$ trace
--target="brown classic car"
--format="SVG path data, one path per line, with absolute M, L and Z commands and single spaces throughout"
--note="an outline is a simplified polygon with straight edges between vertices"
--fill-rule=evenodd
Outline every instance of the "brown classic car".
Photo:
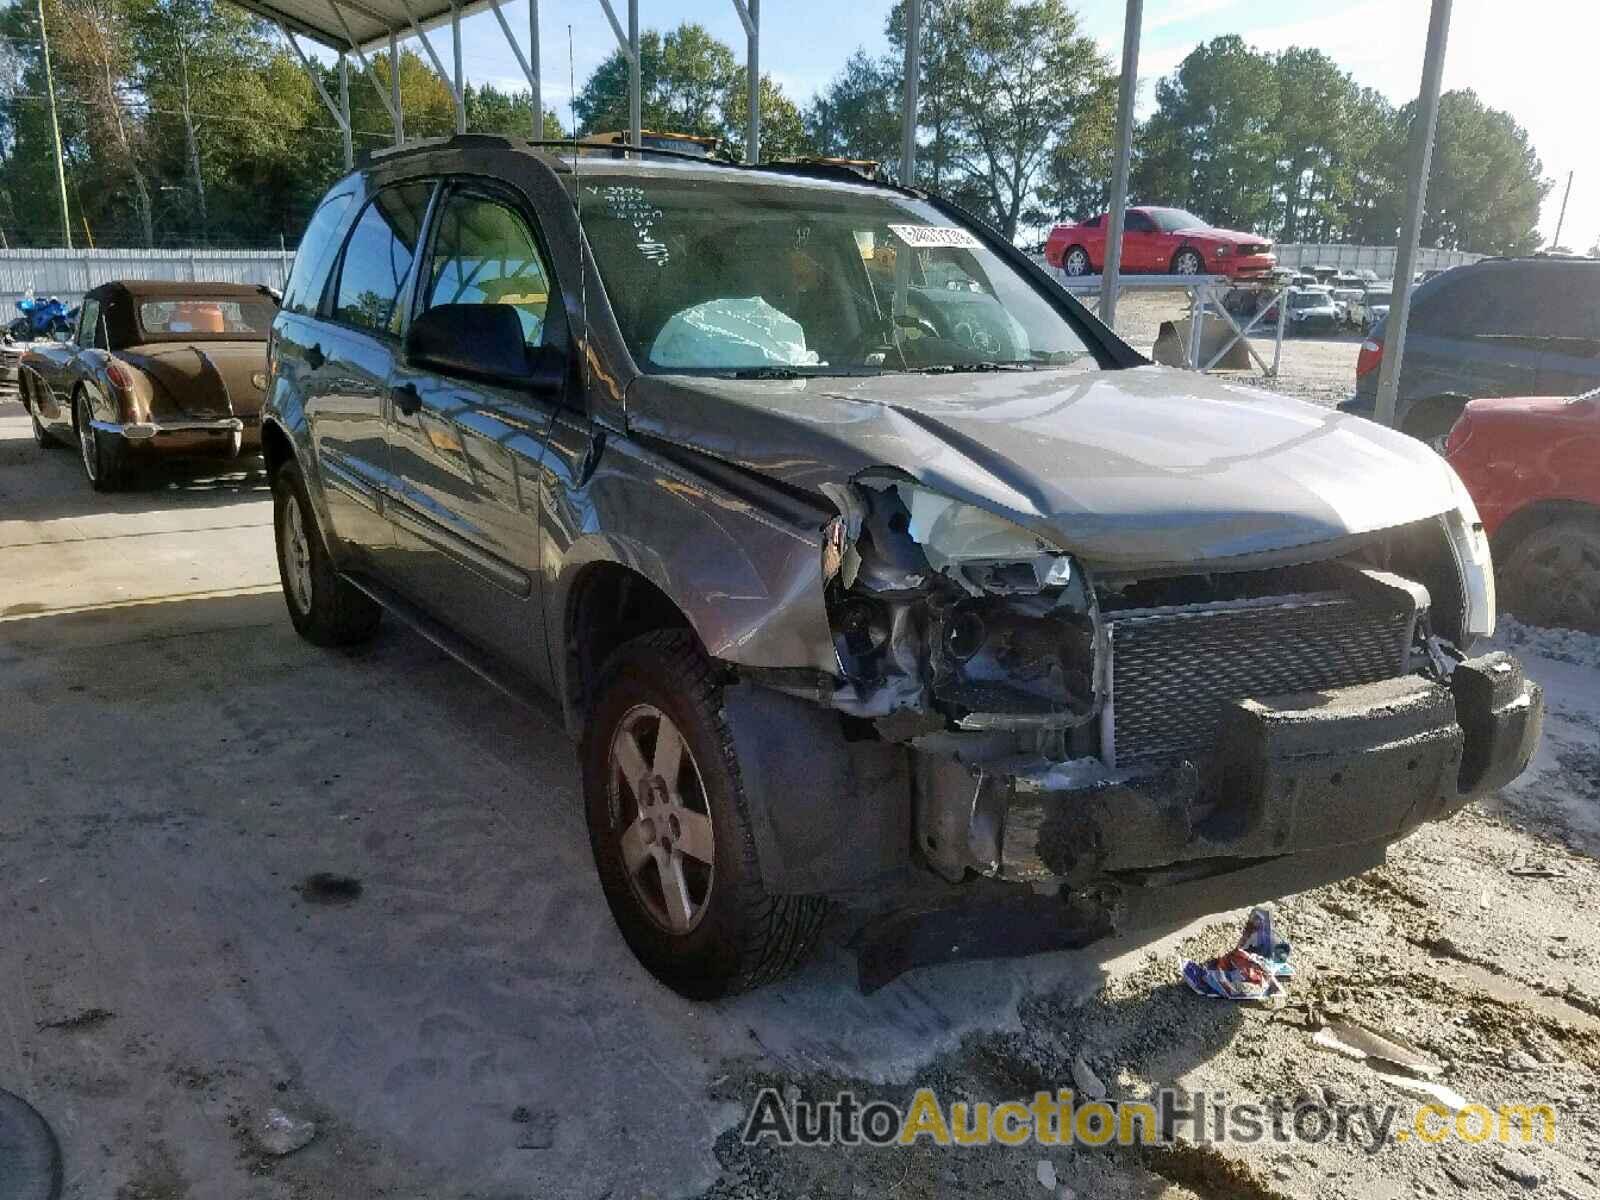
M 267 336 L 278 306 L 275 294 L 263 287 L 222 283 L 119 281 L 100 285 L 85 295 L 75 331 L 55 341 L 36 343 L 21 358 L 19 384 L 40 446 L 78 445 L 90 485 L 103 492 L 121 486 L 136 463 L 172 458 L 227 457 L 260 453 L 260 411 L 265 388 Z

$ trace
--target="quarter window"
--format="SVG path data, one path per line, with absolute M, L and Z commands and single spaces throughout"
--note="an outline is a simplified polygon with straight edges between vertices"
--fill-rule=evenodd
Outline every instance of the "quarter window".
M 314 313 L 324 291 L 329 268 L 337 248 L 336 236 L 341 221 L 353 198 L 348 191 L 330 197 L 318 208 L 301 239 L 285 288 L 283 310 L 304 314 Z
M 399 299 L 412 269 L 432 187 L 425 183 L 386 188 L 370 202 L 355 225 L 346 246 L 333 313 L 335 320 L 380 333 L 398 335 L 400 323 Z
M 511 306 L 519 317 L 528 347 L 543 344 L 552 290 L 549 273 L 526 221 L 504 202 L 460 192 L 447 200 L 438 222 L 432 249 L 425 309 L 447 304 L 502 304 Z

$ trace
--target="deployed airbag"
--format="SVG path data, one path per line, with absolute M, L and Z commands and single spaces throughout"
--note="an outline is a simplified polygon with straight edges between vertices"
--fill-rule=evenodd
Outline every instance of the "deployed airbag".
M 671 317 L 654 340 L 650 354 L 651 362 L 660 367 L 747 368 L 766 366 L 813 366 L 820 362 L 817 352 L 807 350 L 801 325 L 759 297 L 713 299 L 683 310 Z

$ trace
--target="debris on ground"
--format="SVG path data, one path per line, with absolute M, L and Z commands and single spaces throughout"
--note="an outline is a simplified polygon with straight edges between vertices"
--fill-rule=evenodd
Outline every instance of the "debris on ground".
M 1233 950 L 1206 962 L 1182 959 L 1180 966 L 1181 975 L 1190 988 L 1199 995 L 1238 1001 L 1264 1001 L 1282 996 L 1294 970 L 1289 960 L 1291 948 L 1288 942 L 1277 937 L 1270 911 L 1259 906 L 1250 912 L 1237 945 Z
M 317 1128 L 314 1122 L 293 1115 L 279 1108 L 269 1108 L 254 1130 L 254 1136 L 257 1143 L 265 1153 L 275 1157 L 281 1157 L 291 1154 L 309 1144 L 316 1137 Z
M 1321 1016 L 1322 1026 L 1313 1037 L 1313 1044 L 1357 1060 L 1378 1060 L 1412 1076 L 1434 1078 L 1442 1074 L 1443 1067 L 1417 1048 L 1390 1035 L 1385 1035 L 1344 1016 Z
M 1103 1100 L 1108 1091 L 1081 1053 L 1074 1058 L 1071 1069 L 1073 1081 L 1078 1094 L 1091 1100 Z

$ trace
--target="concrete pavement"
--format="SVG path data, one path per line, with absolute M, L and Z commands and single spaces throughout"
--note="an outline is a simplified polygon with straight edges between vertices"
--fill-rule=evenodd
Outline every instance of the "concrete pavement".
M 713 1140 L 741 1114 L 710 1098 L 716 1079 L 735 1060 L 784 1076 L 830 1072 L 861 1079 L 899 1079 L 975 1031 L 1014 1027 L 1019 997 L 1038 989 L 1090 989 L 1144 957 L 1132 943 L 1020 962 L 959 964 L 915 973 L 866 998 L 854 989 L 854 956 L 833 938 L 795 979 L 729 1003 L 694 1006 L 663 990 L 636 965 L 617 936 L 593 874 L 571 749 L 554 714 L 517 705 L 390 620 L 373 644 L 346 653 L 316 650 L 293 635 L 277 590 L 268 495 L 258 478 L 169 482 L 109 498 L 90 493 L 73 453 L 36 451 L 18 405 L 0 405 L 0 1063 L 0 1086 L 21 1094 L 53 1124 L 64 1146 L 68 1197 L 585 1197 L 695 1194 L 717 1177 Z M 317 1121 L 318 1139 L 285 1159 L 261 1156 L 245 1132 L 273 1105 Z M 342 905 L 318 904 L 303 882 L 320 871 L 360 880 L 360 898 Z

